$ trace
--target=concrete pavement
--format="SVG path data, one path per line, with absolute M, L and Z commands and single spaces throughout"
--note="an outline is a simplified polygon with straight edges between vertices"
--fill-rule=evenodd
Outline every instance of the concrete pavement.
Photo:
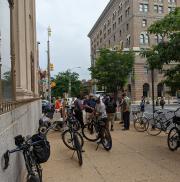
M 100 146 L 96 152 L 96 144 L 85 141 L 83 157 L 84 162 L 82 167 L 79 167 L 76 157 L 76 155 L 71 159 L 73 152 L 66 148 L 61 139 L 60 133 L 56 132 L 49 133 L 49 138 L 51 145 L 51 156 L 48 162 L 43 165 L 43 174 L 44 182 L 116 182 L 180 182 L 179 168 L 180 170 L 180 151 L 172 152 L 168 150 L 166 139 L 167 141 L 167 137 L 164 133 L 156 137 L 150 136 L 145 133 L 140 133 L 136 132 L 132 127 L 130 131 L 121 131 L 118 123 L 117 122 L 115 129 L 112 133 L 113 143 L 113 149 L 109 152 L 106 151 Z

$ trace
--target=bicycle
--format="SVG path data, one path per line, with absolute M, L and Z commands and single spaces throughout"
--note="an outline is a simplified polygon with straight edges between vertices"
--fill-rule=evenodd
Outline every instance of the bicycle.
M 68 128 L 68 129 L 63 132 L 62 134 L 62 138 L 63 142 L 69 149 L 74 150 L 74 152 L 72 156 L 73 158 L 75 151 L 77 154 L 77 155 L 80 167 L 83 163 L 82 152 L 82 150 L 84 143 L 83 137 L 81 135 L 78 131 L 80 128 L 80 126 L 78 122 L 75 117 L 74 117 L 71 109 L 68 110 L 68 115 L 66 120 L 66 124 Z
M 177 150 L 180 146 L 180 129 L 176 126 L 180 126 L 180 117 L 176 116 L 176 114 L 180 109 L 179 107 L 176 111 L 172 111 L 170 112 L 174 112 L 173 121 L 173 122 L 175 126 L 172 128 L 170 130 L 168 134 L 167 141 L 168 144 L 168 148 L 172 151 L 173 151 Z
M 162 131 L 166 133 L 167 133 L 168 129 L 171 125 L 172 123 L 173 125 L 173 119 L 172 117 L 168 119 L 167 119 L 166 115 L 163 111 L 157 110 L 155 112 L 154 120 L 153 118 L 149 119 L 147 123 L 146 124 L 146 129 L 147 133 L 153 136 L 155 136 L 159 135 Z M 171 111 L 166 112 L 169 113 L 173 111 Z
M 7 150 L 5 154 L 3 155 L 4 161 L 4 165 L 3 169 L 5 170 L 8 168 L 9 164 L 9 160 L 10 154 L 14 154 L 13 153 L 22 151 L 24 157 L 26 169 L 27 169 L 27 176 L 26 181 L 29 182 L 42 182 L 42 169 L 40 164 L 46 162 L 48 159 L 50 155 L 50 147 L 49 143 L 46 139 L 45 134 L 44 136 L 40 134 L 36 134 L 31 137 L 28 137 L 26 138 L 21 135 L 19 135 L 14 138 L 15 140 L 15 145 L 18 147 L 12 150 Z
M 143 113 L 141 111 L 132 111 L 133 118 L 134 128 L 137 129 L 135 130 L 139 132 L 143 132 L 147 129 L 146 128 L 145 126 L 148 119 L 144 113 L 143 111 Z M 139 116 L 139 114 L 141 114 L 142 113 L 142 115 L 143 116 Z
M 98 149 L 100 143 L 101 144 L 102 144 L 105 150 L 110 151 L 112 147 L 112 140 L 111 135 L 109 130 L 106 126 L 106 122 L 103 120 L 98 120 L 97 117 L 94 116 L 91 121 L 90 123 L 85 124 L 83 128 L 82 129 L 82 133 L 85 139 L 86 138 L 88 141 L 95 142 L 99 140 L 101 141 L 97 142 L 97 145 L 98 143 L 96 150 Z
M 60 120 L 56 121 L 53 121 L 53 114 L 55 113 L 49 112 L 44 112 L 42 117 L 39 121 L 39 126 L 38 131 L 42 133 L 45 132 L 46 132 L 46 131 L 50 126 L 52 130 L 57 131 L 61 131 L 63 127 L 64 122 L 63 121 L 61 117 Z

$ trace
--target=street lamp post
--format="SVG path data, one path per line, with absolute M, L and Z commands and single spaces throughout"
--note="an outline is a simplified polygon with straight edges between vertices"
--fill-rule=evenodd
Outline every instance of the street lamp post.
M 69 80 L 68 89 L 69 87 L 68 92 L 68 97 L 71 97 L 71 90 L 72 86 L 71 81 L 71 72 L 73 69 L 82 68 L 80 67 L 76 67 L 69 69 L 69 74 L 70 72 L 69 76 Z
M 48 30 L 48 34 L 47 49 L 47 64 L 48 78 L 48 97 L 50 104 L 51 102 L 51 88 L 50 83 L 51 85 L 50 76 L 51 76 L 50 73 L 50 40 L 49 39 L 51 35 L 51 29 L 49 25 Z

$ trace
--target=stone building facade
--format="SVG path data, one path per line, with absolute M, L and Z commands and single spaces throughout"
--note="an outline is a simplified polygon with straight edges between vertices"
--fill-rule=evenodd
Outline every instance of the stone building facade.
M 147 68 L 144 60 L 139 56 L 139 52 L 141 48 L 147 48 L 162 41 L 162 36 L 148 35 L 147 28 L 154 22 L 162 18 L 171 11 L 175 10 L 175 7 L 180 6 L 180 0 L 110 0 L 110 1 L 102 13 L 89 33 L 88 36 L 90 38 L 91 50 L 91 64 L 93 65 L 95 61 L 97 54 L 97 50 L 104 48 L 109 48 L 115 51 L 124 50 L 122 51 L 134 50 L 136 54 L 133 77 L 130 78 L 127 87 L 128 94 L 132 97 L 133 100 L 140 100 L 143 95 L 146 97 L 151 97 L 151 72 Z M 155 71 L 154 78 L 155 76 L 155 96 L 164 96 L 167 90 L 166 86 L 161 84 L 163 78 L 163 74 L 159 71 Z
M 15 148 L 14 137 L 20 134 L 24 136 L 33 134 L 37 131 L 40 115 L 41 117 L 41 100 L 39 99 L 38 88 L 38 76 L 39 72 L 38 68 L 36 34 L 36 17 L 35 0 L 0 0 L 0 126 L 0 158 L 6 150 Z M 16 182 L 25 181 L 23 180 L 25 173 L 25 166 L 23 157 L 20 152 L 10 156 L 11 159 L 9 168 L 4 172 L 0 167 L 0 181 L 11 181 Z

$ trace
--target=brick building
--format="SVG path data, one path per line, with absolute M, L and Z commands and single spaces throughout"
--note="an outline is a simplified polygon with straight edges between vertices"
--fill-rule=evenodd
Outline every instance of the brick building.
M 175 7 L 180 6 L 180 0 L 111 0 L 109 2 L 91 30 L 88 35 L 90 39 L 91 49 L 91 64 L 93 65 L 97 55 L 97 51 L 101 48 L 109 48 L 113 50 L 120 50 L 127 51 L 130 49 L 134 50 L 136 54 L 133 76 L 130 77 L 127 87 L 128 93 L 132 98 L 134 100 L 140 100 L 141 96 L 151 97 L 151 72 L 148 70 L 144 60 L 138 54 L 141 48 L 147 48 L 162 41 L 162 36 L 148 35 L 147 28 L 154 22 L 162 18 L 171 11 L 175 10 Z M 165 96 L 168 89 L 165 85 L 161 84 L 163 77 L 162 72 L 156 70 L 154 74 L 155 80 L 155 96 Z

